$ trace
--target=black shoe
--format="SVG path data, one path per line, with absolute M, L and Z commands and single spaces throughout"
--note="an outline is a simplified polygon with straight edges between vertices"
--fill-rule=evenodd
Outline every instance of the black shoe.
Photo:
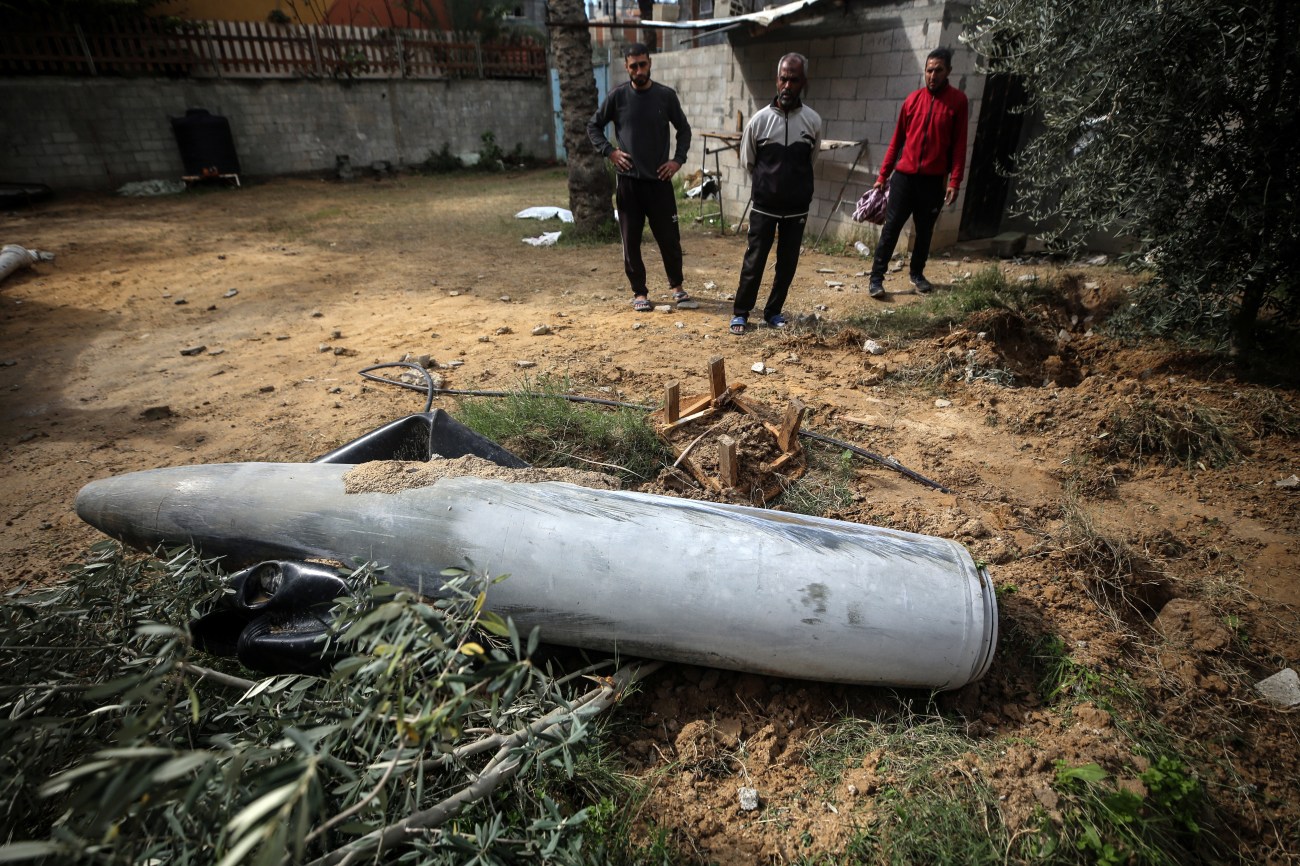
M 923 294 L 927 294 L 933 291 L 933 286 L 924 276 L 918 275 L 911 275 L 911 281 L 917 293 Z
M 885 291 L 882 278 L 871 277 L 868 289 L 869 296 L 873 298 L 879 298 L 885 296 Z

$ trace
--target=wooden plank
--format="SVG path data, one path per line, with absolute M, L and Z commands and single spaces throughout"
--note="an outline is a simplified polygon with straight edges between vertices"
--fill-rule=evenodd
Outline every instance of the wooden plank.
M 806 407 L 798 398 L 790 399 L 783 422 L 777 434 L 778 445 L 783 452 L 790 452 L 791 444 L 796 441 Z
M 719 479 L 722 485 L 727 488 L 735 488 L 739 479 L 739 469 L 737 459 L 737 441 L 732 437 L 724 435 L 718 438 L 718 451 Z
M 679 409 L 680 391 L 679 384 L 675 382 L 666 386 L 665 393 L 665 419 L 667 423 L 672 424 L 676 423 L 680 417 Z
M 712 407 L 713 399 L 708 396 L 703 396 L 692 400 L 680 408 L 680 413 L 681 417 L 695 414 L 708 407 Z
M 712 398 L 716 400 L 725 392 L 727 387 L 726 383 L 725 366 L 723 356 L 714 356 L 709 362 L 710 393 Z

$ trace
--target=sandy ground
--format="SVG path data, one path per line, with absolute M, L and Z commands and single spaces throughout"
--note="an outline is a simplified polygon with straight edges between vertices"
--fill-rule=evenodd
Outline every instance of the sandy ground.
M 869 460 L 854 463 L 851 502 L 829 516 L 957 539 L 987 564 L 1000 591 L 1003 643 L 985 680 L 940 697 L 781 680 L 682 666 L 666 668 L 626 702 L 623 742 L 631 771 L 656 782 L 642 815 L 687 851 L 720 863 L 788 862 L 801 854 L 835 850 L 878 804 L 873 793 L 887 782 L 879 755 L 858 755 L 832 784 L 817 781 L 800 757 L 834 722 L 897 713 L 900 700 L 967 719 L 970 734 L 999 747 L 958 769 L 993 785 L 1008 824 L 1026 828 L 1049 804 L 1053 761 L 1097 762 L 1119 776 L 1138 772 L 1116 719 L 1094 705 L 1047 706 L 1026 650 L 1038 636 L 1059 635 L 1080 665 L 1130 678 L 1165 725 L 1195 754 L 1218 809 L 1211 817 L 1248 862 L 1287 862 L 1300 843 L 1294 717 L 1265 705 L 1250 684 L 1300 658 L 1295 604 L 1300 603 L 1300 493 L 1275 484 L 1300 471 L 1300 443 L 1261 424 L 1262 406 L 1295 405 L 1295 392 L 1241 379 L 1228 367 L 1174 348 L 1122 345 L 1093 333 L 1093 318 L 1131 277 L 1113 268 L 1073 263 L 1006 264 L 1013 278 L 1033 272 L 1069 287 L 1057 308 L 993 314 L 941 337 L 903 343 L 845 325 L 850 316 L 917 302 L 896 273 L 886 302 L 868 300 L 859 256 L 805 252 L 786 313 L 802 321 L 783 333 L 761 327 L 738 339 L 726 331 L 744 240 L 694 226 L 694 204 L 684 209 L 687 284 L 701 308 L 636 315 L 630 308 L 617 245 L 530 247 L 519 239 L 556 226 L 512 219 L 525 206 L 564 203 L 563 175 L 542 171 L 506 177 L 404 178 L 338 183 L 299 178 L 163 198 L 67 197 L 0 216 L 0 241 L 57 253 L 57 262 L 16 273 L 0 286 L 0 439 L 6 452 L 0 549 L 8 585 L 52 580 L 98 536 L 71 509 L 77 489 L 92 479 L 140 469 L 201 462 L 308 460 L 423 405 L 419 394 L 361 380 L 358 369 L 413 354 L 431 356 L 449 388 L 518 389 L 549 375 L 590 396 L 658 405 L 669 382 L 691 395 L 706 392 L 709 359 L 723 357 L 729 382 L 744 384 L 746 398 L 779 412 L 796 397 L 809 407 L 805 427 L 893 458 L 953 492 L 943 493 Z M 1095 456 L 1116 412 L 1149 399 L 1215 406 L 1245 430 L 1242 457 L 1227 467 L 1171 467 Z M 1075 501 L 1102 536 L 1121 542 L 1141 567 L 1118 587 L 1132 603 L 1115 607 L 1083 563 L 1061 505 Z M 987 265 L 971 252 L 936 257 L 928 275 L 942 285 Z M 971 363 L 1016 373 L 1015 387 L 962 373 Z M 667 289 L 653 244 L 646 244 L 654 298 L 663 301 Z M 764 806 L 753 814 L 736 809 L 741 784 L 757 788 Z M 946 362 L 950 370 L 926 379 L 902 374 Z M 883 355 L 863 352 L 867 337 L 883 343 Z

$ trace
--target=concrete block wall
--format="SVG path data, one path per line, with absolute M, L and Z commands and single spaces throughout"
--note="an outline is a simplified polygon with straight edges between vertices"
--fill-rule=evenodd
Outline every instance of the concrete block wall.
M 689 171 L 699 168 L 703 159 L 700 130 L 734 130 L 737 110 L 747 119 L 775 96 L 776 68 L 781 56 L 792 51 L 808 56 L 810 82 L 804 99 L 822 118 L 826 140 L 866 141 L 866 150 L 853 168 L 857 148 L 851 147 L 821 153 L 816 171 L 817 184 L 807 234 L 810 243 L 825 229 L 825 236 L 864 240 L 874 245 L 877 228 L 850 220 L 856 199 L 871 186 L 890 139 L 904 97 L 922 85 L 926 54 L 942 45 L 955 51 L 951 83 L 966 93 L 970 102 L 967 173 L 983 89 L 983 77 L 976 72 L 974 55 L 959 42 L 964 5 L 936 0 L 916 0 L 860 9 L 841 35 L 778 41 L 770 38 L 663 53 L 654 59 L 654 78 L 676 88 L 697 136 Z M 719 153 L 725 214 L 733 225 L 749 198 L 749 177 L 739 165 L 738 153 Z M 931 247 L 938 250 L 956 242 L 965 187 L 953 207 L 943 210 Z M 910 223 L 898 248 L 903 251 L 910 245 Z M 712 155 L 706 168 L 715 168 Z
M 0 181 L 45 183 L 55 188 L 114 188 L 128 181 L 180 177 L 184 168 L 169 118 L 183 116 L 188 108 L 202 108 L 228 119 L 243 173 L 251 176 L 333 170 L 337 155 L 348 155 L 356 167 L 383 160 L 399 166 L 418 163 L 447 144 L 452 152 L 465 157 L 477 154 L 483 132 L 493 131 L 497 145 L 509 152 L 518 144 L 525 152 L 544 159 L 555 153 L 549 85 L 544 81 L 477 80 L 340 82 L 307 80 L 184 80 L 33 77 L 0 80 Z

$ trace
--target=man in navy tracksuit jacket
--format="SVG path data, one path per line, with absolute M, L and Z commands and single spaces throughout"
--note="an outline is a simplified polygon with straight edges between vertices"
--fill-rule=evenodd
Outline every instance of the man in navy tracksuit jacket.
M 926 87 L 913 92 L 904 100 L 895 130 L 874 186 L 879 189 L 889 182 L 886 215 L 873 263 L 869 284 L 869 295 L 879 298 L 884 296 L 883 280 L 901 230 L 909 217 L 913 220 L 914 233 L 910 261 L 910 279 L 917 292 L 926 293 L 933 289 L 924 275 L 933 229 L 942 207 L 955 201 L 963 175 L 966 154 L 968 109 L 967 96 L 948 82 L 952 61 L 952 51 L 940 47 L 928 55 L 925 68 Z
M 764 320 L 773 327 L 785 327 L 786 321 L 782 311 L 796 268 L 814 186 L 813 169 L 822 137 L 822 122 L 819 115 L 800 101 L 807 78 L 807 58 L 791 52 L 779 60 L 776 98 L 751 118 L 742 135 L 741 160 L 752 177 L 752 205 L 747 245 L 733 308 L 732 334 L 743 334 L 748 317 L 755 304 L 765 266 L 775 238 L 777 246 L 775 272 L 769 296 L 763 310 Z
M 625 64 L 630 80 L 611 91 L 587 124 L 588 137 L 597 151 L 609 159 L 617 169 L 616 201 L 625 269 L 632 288 L 634 309 L 643 313 L 651 310 L 646 281 L 646 271 L 640 248 L 644 227 L 647 219 L 662 257 L 673 300 L 679 303 L 692 301 L 683 287 L 683 267 L 675 192 L 671 180 L 688 157 L 692 131 L 674 90 L 650 79 L 651 62 L 646 45 L 636 43 L 626 49 Z M 617 148 L 605 137 L 605 126 L 613 122 Z M 669 124 L 676 132 L 674 155 L 669 159 Z

